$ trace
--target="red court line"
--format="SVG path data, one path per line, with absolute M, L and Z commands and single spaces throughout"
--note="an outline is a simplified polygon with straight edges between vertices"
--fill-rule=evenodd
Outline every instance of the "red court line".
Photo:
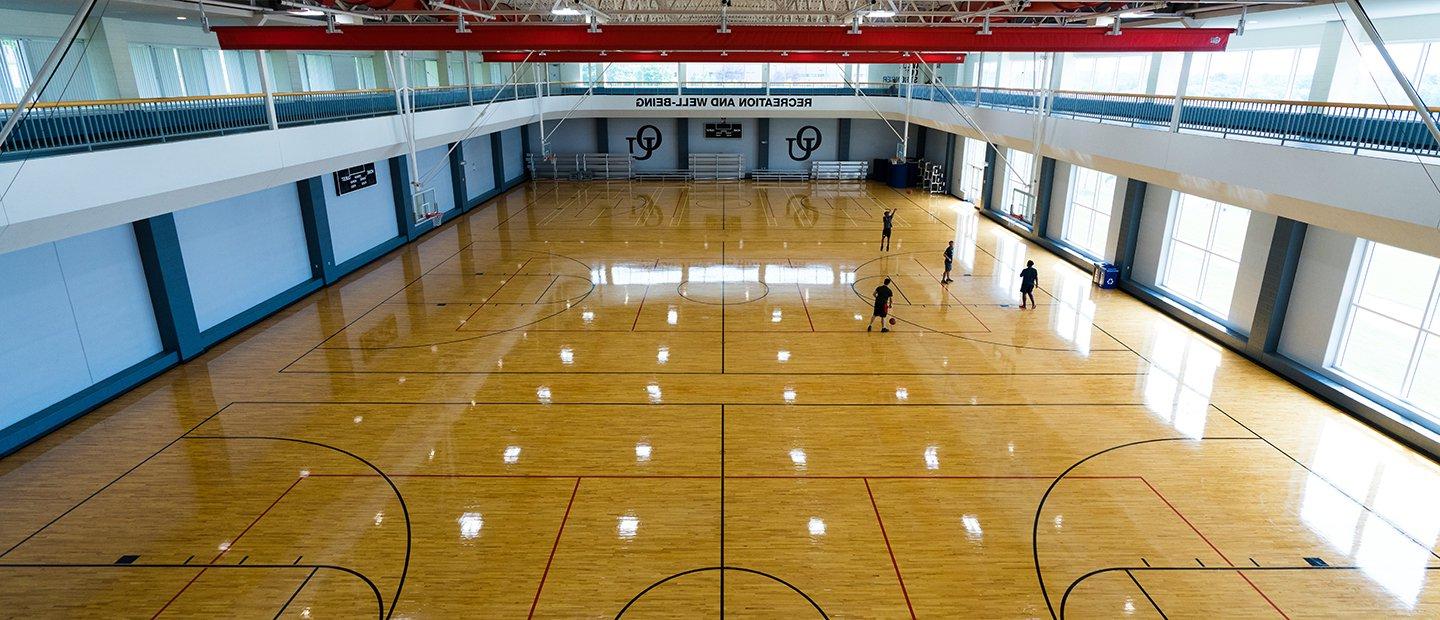
M 808 309 L 808 304 L 806 300 L 805 292 L 797 278 L 796 286 L 799 293 L 801 302 L 807 317 L 807 321 L 809 322 L 812 332 L 816 332 L 814 324 Z M 787 258 L 786 260 L 792 269 L 794 268 L 793 260 Z
M 548 559 L 529 612 L 527 618 L 533 618 L 546 579 L 559 545 L 567 521 L 581 482 L 581 478 L 577 477 L 574 488 L 568 503 Z
M 1141 475 L 1142 482 L 1158 497 L 1194 532 L 1231 567 L 1236 566 L 1228 558 L 1152 484 Z M 1282 617 L 1289 620 L 1289 616 L 1282 610 L 1247 576 L 1241 571 L 1237 569 L 1236 573 L 1244 580 Z
M 642 294 L 642 298 L 638 307 L 636 315 L 630 331 L 632 332 L 636 331 L 644 302 L 648 296 L 648 290 L 651 285 L 647 276 L 646 288 Z M 658 269 L 659 258 L 657 258 L 652 266 L 651 271 Z
M 236 536 L 230 542 L 225 549 L 220 551 L 209 563 L 214 564 L 220 560 L 224 555 L 238 543 L 241 538 L 257 524 L 265 516 L 292 490 L 305 478 L 298 476 L 295 481 L 288 487 L 248 525 Z M 173 596 L 152 616 L 152 620 L 158 617 L 207 571 L 202 567 L 199 572 Z
M 892 549 L 879 511 L 869 484 L 869 480 L 864 480 L 865 487 L 873 508 L 884 540 L 903 595 L 912 620 L 916 618 L 913 606 L 908 596 L 908 592 L 905 586 L 901 572 Z

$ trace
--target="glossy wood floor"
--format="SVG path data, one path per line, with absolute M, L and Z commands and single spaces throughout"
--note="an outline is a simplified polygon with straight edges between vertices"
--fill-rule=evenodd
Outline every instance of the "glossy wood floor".
M 864 186 L 543 183 L 517 189 L 0 462 L 0 614 L 7 617 L 662 618 L 1439 617 L 1440 472 L 1435 465 L 1120 293 L 1093 289 L 1087 275 L 993 225 L 956 200 Z M 866 333 L 871 291 L 886 275 L 896 282 L 895 331 Z M 1039 310 L 1017 310 L 1017 272 L 1029 258 L 1040 268 Z M 899 208 L 892 251 L 878 251 L 880 214 Z M 939 284 L 942 248 L 957 240 L 955 283 Z

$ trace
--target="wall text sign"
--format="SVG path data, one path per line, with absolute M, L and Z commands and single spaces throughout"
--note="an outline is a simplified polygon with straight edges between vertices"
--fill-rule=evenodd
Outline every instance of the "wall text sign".
M 635 98 L 636 108 L 805 108 L 813 107 L 813 97 L 765 96 L 647 96 Z

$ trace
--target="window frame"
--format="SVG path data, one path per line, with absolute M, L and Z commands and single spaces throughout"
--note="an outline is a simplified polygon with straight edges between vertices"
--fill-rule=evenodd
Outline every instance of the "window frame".
M 1160 289 L 1206 315 L 1228 325 L 1233 325 L 1230 318 L 1231 308 L 1216 308 L 1203 301 L 1205 283 L 1209 275 L 1212 262 L 1217 259 L 1235 264 L 1236 278 L 1231 282 L 1230 305 L 1234 304 L 1234 288 L 1239 281 L 1239 272 L 1244 260 L 1244 247 L 1243 238 L 1248 235 L 1253 211 L 1238 206 L 1180 192 L 1174 191 L 1171 196 L 1161 259 L 1157 274 L 1157 284 Z M 1211 203 L 1211 211 L 1204 246 L 1198 246 L 1193 243 L 1176 238 L 1176 227 L 1178 223 L 1183 201 L 1186 196 Z M 1194 296 L 1181 291 L 1167 281 L 1171 272 L 1174 243 L 1178 243 L 1203 254 Z M 1242 240 L 1239 257 L 1233 260 L 1214 249 L 1217 231 L 1221 223 L 1220 210 L 1225 207 L 1240 209 L 1246 213 L 1246 225 Z
M 1071 166 L 1064 221 L 1061 233 L 1061 240 L 1092 259 L 1101 260 L 1105 250 L 1104 244 L 1108 237 L 1111 220 L 1113 219 L 1114 192 L 1118 184 L 1118 176 L 1082 166 Z M 1089 211 L 1090 220 L 1088 235 L 1091 241 L 1095 235 L 1095 221 L 1102 215 L 1106 223 L 1099 241 L 1099 247 L 1091 247 L 1076 241 L 1073 229 L 1075 222 L 1074 214 L 1077 207 Z M 1095 174 L 1096 184 L 1092 186 L 1095 205 L 1081 205 L 1076 202 L 1077 188 L 1080 184 L 1082 174 L 1086 172 Z M 1109 183 L 1111 192 L 1108 201 L 1099 192 L 1106 184 L 1105 177 L 1112 179 Z M 1106 206 L 1103 212 L 1097 207 L 1102 204 Z
M 1354 271 L 1350 277 L 1346 298 L 1343 303 L 1343 317 L 1337 324 L 1338 336 L 1336 344 L 1325 360 L 1324 369 L 1346 383 L 1380 399 L 1391 402 L 1420 417 L 1431 426 L 1440 425 L 1440 410 L 1430 411 L 1412 399 L 1414 389 L 1425 348 L 1432 338 L 1440 339 L 1440 288 L 1440 268 L 1432 279 L 1424 310 L 1418 321 L 1414 323 L 1362 304 L 1360 300 L 1363 293 L 1376 247 L 1384 244 L 1362 238 Z M 1357 311 L 1364 311 L 1415 330 L 1415 335 L 1398 393 L 1379 387 L 1341 366 L 1352 340 Z

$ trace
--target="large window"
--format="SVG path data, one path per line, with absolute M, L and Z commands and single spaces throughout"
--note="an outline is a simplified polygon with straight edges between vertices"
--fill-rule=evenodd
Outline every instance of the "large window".
M 130 57 L 140 96 L 150 98 L 253 93 L 261 91 L 258 60 L 253 53 L 186 47 L 140 44 L 130 45 Z
M 764 65 L 756 63 L 686 63 L 686 84 L 701 87 L 732 87 L 757 86 L 762 85 Z
M 46 60 L 59 40 L 0 37 L 0 103 L 17 103 L 29 86 L 35 73 Z M 91 56 L 80 51 L 87 49 L 85 40 L 77 40 L 63 58 L 55 73 L 55 80 L 40 94 L 39 101 L 76 100 L 92 100 L 99 97 L 90 65 Z
M 1166 256 L 1159 283 L 1163 289 L 1212 313 L 1223 320 L 1228 317 L 1250 217 L 1250 210 L 1177 192 L 1173 199 L 1165 246 Z
M 1353 287 L 1353 294 L 1333 368 L 1382 394 L 1410 404 L 1433 418 L 1440 419 L 1440 344 L 1440 304 L 1437 277 L 1440 273 L 1440 259 L 1376 243 L 1368 242 Z
M 1348 42 L 1342 43 L 1329 100 L 1334 101 L 1369 103 L 1384 103 L 1408 105 L 1408 99 L 1373 46 L 1369 44 L 1359 44 L 1359 51 Z M 1440 98 L 1440 42 L 1387 43 L 1387 48 L 1398 65 L 1429 105 Z
M 1067 54 L 1062 63 L 1061 89 L 1085 91 L 1142 93 L 1146 91 L 1151 58 L 1151 54 Z
M 982 199 L 988 144 L 982 141 L 964 137 L 962 158 L 961 181 L 962 198 L 971 202 L 983 208 Z
M 782 64 L 772 64 L 770 70 L 770 82 L 775 85 L 826 85 L 830 86 L 843 85 L 845 81 L 845 72 L 841 65 L 830 63 L 786 63 Z
M 1035 158 L 1033 154 L 1013 149 L 1008 149 L 1005 160 L 998 170 L 1003 173 L 1005 179 L 1003 192 L 996 210 L 1007 213 L 1013 218 L 1033 226 L 1035 199 L 1033 184 Z
M 1186 91 L 1187 96 L 1199 96 L 1265 99 L 1305 100 L 1309 97 L 1312 79 L 1316 68 L 1319 51 L 1318 47 L 1307 47 L 1246 51 L 1238 51 L 1194 55 Z
M 604 84 L 614 86 L 627 86 L 675 87 L 678 82 L 678 63 L 614 63 L 606 70 L 603 79 Z
M 1062 239 L 1093 257 L 1103 256 L 1110 223 L 1110 218 L 1117 180 L 1116 176 L 1075 165 L 1072 169 L 1070 188 Z

